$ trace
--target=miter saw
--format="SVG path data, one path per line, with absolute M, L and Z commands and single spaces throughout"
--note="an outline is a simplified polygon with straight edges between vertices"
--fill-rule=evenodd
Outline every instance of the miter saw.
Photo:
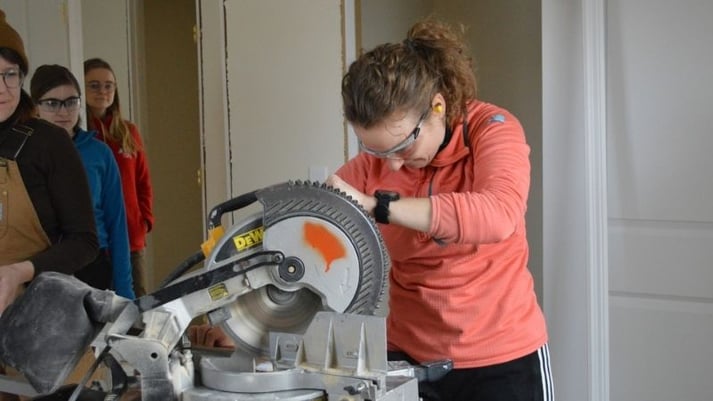
M 415 367 L 405 362 L 387 362 L 385 319 L 375 315 L 384 293 L 390 261 L 379 232 L 373 221 L 358 204 L 344 194 L 323 184 L 297 181 L 275 185 L 234 198 L 213 208 L 209 216 L 209 237 L 199 252 L 189 258 L 168 278 L 160 289 L 133 302 L 112 303 L 114 313 L 91 343 L 98 359 L 86 375 L 85 381 L 100 362 L 108 367 L 110 382 L 91 390 L 102 398 L 94 398 L 82 382 L 73 389 L 68 399 L 126 399 L 127 388 L 137 390 L 142 400 L 224 401 L 259 400 L 329 400 L 418 401 L 418 380 L 437 377 L 451 369 L 449 360 Z M 194 319 L 205 315 L 211 324 L 220 326 L 236 343 L 236 351 L 220 355 L 205 351 L 196 351 L 187 340 L 185 332 Z M 234 225 L 225 233 L 221 223 L 223 215 L 257 202 L 262 204 L 263 210 Z M 50 378 L 28 378 L 39 393 L 56 393 L 67 374 L 65 369 Z M 202 268 L 184 273 L 202 260 Z M 27 375 L 31 371 L 26 364 L 18 369 Z M 9 388 L 0 380 L 0 391 Z M 74 355 L 67 364 L 77 363 Z

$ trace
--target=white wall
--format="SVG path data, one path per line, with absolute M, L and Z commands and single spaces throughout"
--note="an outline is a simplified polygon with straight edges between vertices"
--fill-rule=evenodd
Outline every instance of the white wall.
M 133 111 L 132 98 L 130 64 L 132 57 L 129 47 L 130 41 L 128 13 L 129 13 L 129 0 L 81 0 L 83 47 L 84 59 L 98 57 L 103 59 L 110 64 L 116 76 L 118 93 L 120 97 L 122 113 L 126 119 L 135 120 Z M 77 77 L 83 77 L 83 73 Z
M 332 0 L 306 0 L 286 2 L 275 0 L 225 1 L 227 73 L 232 186 L 237 195 L 283 181 L 310 178 L 321 181 L 345 161 L 345 128 L 341 110 L 340 86 L 343 67 L 342 33 L 340 4 Z M 324 171 L 310 177 L 310 168 Z
M 28 0 L 23 2 L 8 0 L 0 0 L 0 8 L 5 11 L 7 21 L 18 33 L 22 37 L 29 62 L 29 73 L 24 85 L 29 94 L 29 82 L 36 67 L 45 64 L 58 64 L 66 66 L 78 77 L 83 76 L 81 65 L 82 55 L 81 16 L 78 12 L 79 8 L 79 0 L 65 0 L 49 2 L 41 0 Z
M 204 172 L 204 201 L 205 209 L 203 215 L 207 215 L 209 209 L 218 204 L 238 194 L 233 194 L 230 176 L 230 146 L 228 130 L 227 88 L 225 84 L 227 80 L 225 49 L 225 28 L 224 9 L 217 2 L 210 0 L 197 0 L 197 10 L 199 33 L 198 48 L 200 84 L 200 91 L 199 95 L 202 149 L 201 155 Z
M 66 17 L 67 1 L 47 3 L 40 0 L 31 0 L 23 2 L 8 0 L 1 0 L 0 6 L 6 13 L 8 23 L 13 26 L 23 39 L 30 64 L 30 75 L 37 66 L 47 63 L 55 63 L 67 65 L 69 61 L 68 40 L 68 30 Z
M 360 20 L 360 44 L 363 51 L 367 51 L 385 42 L 397 43 L 404 40 L 409 29 L 416 21 L 433 13 L 434 0 L 361 0 Z

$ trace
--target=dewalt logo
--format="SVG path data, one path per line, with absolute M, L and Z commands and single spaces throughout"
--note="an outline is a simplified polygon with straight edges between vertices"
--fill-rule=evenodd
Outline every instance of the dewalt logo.
M 253 230 L 243 233 L 236 235 L 233 239 L 236 249 L 240 252 L 262 244 L 264 231 L 264 227 L 261 226 Z

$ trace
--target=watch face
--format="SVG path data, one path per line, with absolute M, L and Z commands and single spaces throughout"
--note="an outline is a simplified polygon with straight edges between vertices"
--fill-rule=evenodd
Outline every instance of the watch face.
M 377 190 L 375 193 L 375 197 L 378 199 L 387 199 L 393 201 L 398 200 L 400 197 L 399 193 L 394 191 L 382 190 Z

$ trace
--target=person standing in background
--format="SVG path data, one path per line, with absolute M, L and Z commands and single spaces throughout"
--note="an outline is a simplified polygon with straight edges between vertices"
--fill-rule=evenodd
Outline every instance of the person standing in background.
M 152 210 L 153 194 L 147 158 L 142 140 L 136 125 L 122 117 L 115 75 L 109 63 L 99 58 L 94 58 L 84 61 L 84 72 L 88 129 L 98 132 L 98 138 L 109 145 L 117 162 L 121 177 L 128 227 L 134 292 L 137 297 L 147 294 L 146 264 L 145 259 L 146 236 L 152 230 L 154 219 Z
M 78 81 L 68 69 L 59 65 L 42 65 L 36 69 L 31 80 L 30 89 L 32 99 L 38 107 L 40 117 L 66 130 L 76 146 L 86 170 L 92 197 L 95 220 L 100 247 L 99 255 L 93 262 L 74 274 L 75 276 L 92 286 L 101 289 L 113 289 L 117 294 L 130 299 L 135 298 L 132 282 L 132 276 L 126 216 L 122 193 L 121 179 L 115 159 L 107 145 L 95 138 L 96 133 L 83 130 L 79 127 L 79 113 L 81 105 L 81 90 Z
M 22 286 L 44 271 L 57 271 L 72 274 L 96 258 L 98 244 L 89 189 L 83 165 L 72 142 L 62 129 L 35 117 L 35 108 L 30 97 L 22 88 L 29 65 L 22 40 L 15 30 L 6 22 L 5 13 L 0 9 L 0 194 L 0 296 L 0 314 L 18 296 Z

